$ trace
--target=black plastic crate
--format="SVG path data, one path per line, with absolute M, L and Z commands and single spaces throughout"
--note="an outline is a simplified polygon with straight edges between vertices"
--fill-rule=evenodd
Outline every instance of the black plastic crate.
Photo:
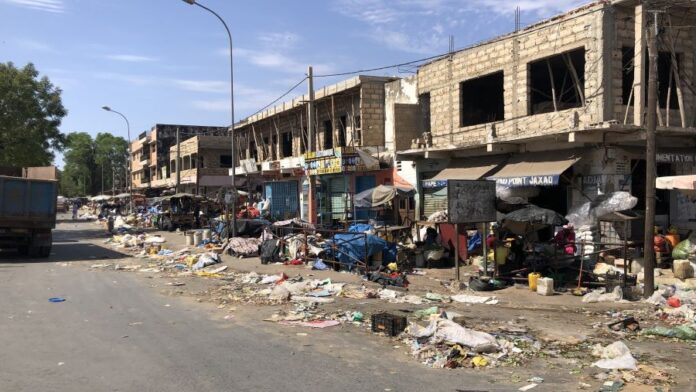
M 383 332 L 390 336 L 396 336 L 405 330 L 407 323 L 406 317 L 385 313 L 380 313 L 371 315 L 372 331 L 375 332 Z

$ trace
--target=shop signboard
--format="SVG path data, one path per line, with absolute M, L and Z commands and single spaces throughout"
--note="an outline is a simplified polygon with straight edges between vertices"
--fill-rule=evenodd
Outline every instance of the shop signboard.
M 327 156 L 323 153 L 326 151 L 332 151 L 336 150 L 337 154 L 341 154 L 341 148 L 319 151 L 312 157 L 305 156 L 305 162 L 304 166 L 308 175 L 312 175 L 335 174 L 347 172 L 366 171 L 367 169 L 360 157 L 356 155 L 331 155 Z
M 560 175 L 535 175 L 533 176 L 523 176 L 515 177 L 497 178 L 496 180 L 497 184 L 508 187 L 536 186 L 554 186 L 559 184 Z
M 447 184 L 448 186 L 448 209 L 449 221 L 452 223 L 477 223 L 492 222 L 496 221 L 496 210 L 495 206 L 496 196 L 496 183 L 493 181 L 481 180 L 449 180 Z
M 669 152 L 665 153 L 656 153 L 656 162 L 661 163 L 692 163 L 696 162 L 696 153 L 682 152 Z
M 437 188 L 447 186 L 448 182 L 448 180 L 423 180 L 422 183 L 422 188 L 429 189 L 433 188 Z

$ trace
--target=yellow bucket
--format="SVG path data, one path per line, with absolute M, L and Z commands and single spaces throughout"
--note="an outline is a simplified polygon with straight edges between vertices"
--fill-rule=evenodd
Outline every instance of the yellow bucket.
M 534 272 L 528 274 L 528 279 L 529 287 L 531 291 L 536 291 L 537 289 L 537 282 L 540 277 L 541 279 L 541 274 L 536 272 Z

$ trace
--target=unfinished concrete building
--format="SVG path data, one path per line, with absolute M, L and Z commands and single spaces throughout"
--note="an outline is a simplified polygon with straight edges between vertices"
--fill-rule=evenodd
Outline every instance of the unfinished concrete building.
M 320 185 L 317 203 L 318 215 L 327 221 L 341 218 L 353 213 L 351 194 L 392 180 L 391 174 L 377 170 L 387 168 L 379 165 L 378 157 L 385 152 L 385 84 L 397 78 L 366 76 L 357 76 L 350 79 L 318 89 L 314 93 L 314 126 L 315 132 L 314 151 L 308 149 L 307 103 L 309 98 L 306 94 L 247 118 L 235 125 L 236 138 L 239 152 L 236 172 L 246 178 L 246 185 L 250 191 L 261 191 L 274 202 L 272 211 L 278 211 L 277 217 L 293 217 L 301 209 L 300 204 L 304 203 L 305 218 L 308 218 L 308 196 L 301 186 L 309 174 L 318 176 Z M 344 172 L 352 172 L 353 176 L 346 176 Z M 306 197 L 296 197 L 303 192 Z
M 646 47 L 647 28 L 654 29 L 654 20 L 658 22 L 658 82 L 659 86 L 658 145 L 658 175 L 693 173 L 696 115 L 694 81 L 695 30 L 696 6 L 686 1 L 659 1 L 615 0 L 595 2 L 512 33 L 450 54 L 423 66 L 418 71 L 418 93 L 423 118 L 427 119 L 423 136 L 415 140 L 411 148 L 400 150 L 400 159 L 416 162 L 422 195 L 420 211 L 425 215 L 444 206 L 447 179 L 495 178 L 504 194 L 520 194 L 527 200 L 565 213 L 576 204 L 614 190 L 628 190 L 639 198 L 639 206 L 643 205 L 645 164 L 644 157 L 648 58 Z M 696 216 L 687 216 L 677 211 L 684 203 L 677 194 L 658 194 L 658 223 L 694 226 Z

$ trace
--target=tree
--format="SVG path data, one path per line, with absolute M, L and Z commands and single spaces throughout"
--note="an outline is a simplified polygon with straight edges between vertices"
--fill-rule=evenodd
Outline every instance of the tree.
M 0 166 L 42 166 L 49 165 L 54 158 L 53 151 L 60 151 L 64 147 L 65 137 L 58 129 L 62 119 L 67 113 L 61 102 L 61 90 L 53 85 L 47 77 L 39 78 L 39 74 L 31 62 L 19 70 L 12 62 L 0 63 Z
M 123 170 L 127 167 L 128 151 L 128 143 L 124 138 L 115 136 L 109 133 L 98 133 L 95 139 L 95 161 L 99 168 L 99 178 L 103 174 L 103 179 L 104 189 L 111 189 L 115 182 L 118 184 L 125 184 L 125 179 L 123 175 Z
M 128 143 L 124 138 L 114 136 L 108 133 L 98 133 L 95 140 L 86 132 L 75 132 L 67 135 L 64 159 L 65 164 L 60 180 L 62 194 L 70 197 L 92 195 L 102 193 L 102 180 L 104 189 L 112 189 L 114 185 L 122 187 L 125 182 L 125 171 L 128 154 Z
M 94 178 L 96 173 L 95 154 L 95 146 L 91 136 L 87 133 L 83 132 L 69 133 L 66 139 L 66 151 L 64 155 L 64 169 L 61 178 L 61 191 L 67 196 L 85 196 L 94 193 Z

